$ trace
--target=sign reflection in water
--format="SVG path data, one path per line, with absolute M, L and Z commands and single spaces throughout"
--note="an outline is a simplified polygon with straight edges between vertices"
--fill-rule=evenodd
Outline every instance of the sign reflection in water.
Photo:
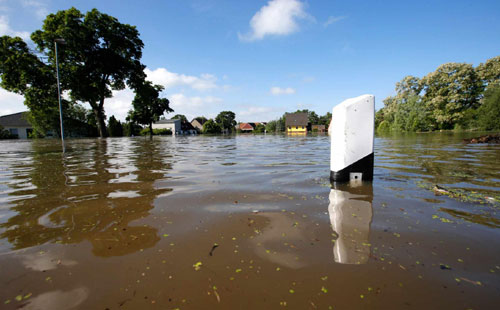
M 373 213 L 372 209 L 373 191 L 372 183 L 351 182 L 350 184 L 332 184 L 332 188 L 329 195 L 329 205 L 328 210 L 332 228 L 338 237 L 334 244 L 333 251 L 335 262 L 343 264 L 362 264 L 366 263 L 370 255 L 370 244 L 369 242 L 370 228 Z

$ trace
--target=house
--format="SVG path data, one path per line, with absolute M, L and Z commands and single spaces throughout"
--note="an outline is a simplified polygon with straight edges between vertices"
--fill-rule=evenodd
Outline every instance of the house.
M 8 131 L 13 135 L 17 136 L 20 139 L 27 139 L 33 131 L 31 124 L 29 124 L 26 118 L 28 112 L 20 112 L 18 113 L 0 116 L 0 124 L 4 129 Z
M 173 135 L 180 134 L 181 132 L 181 120 L 179 119 L 163 119 L 153 123 L 152 128 L 155 129 L 169 129 L 172 133 Z
M 193 134 L 193 135 L 198 133 L 197 130 L 190 122 L 186 121 L 182 121 L 181 124 L 181 134 Z
M 326 131 L 326 126 L 324 125 L 312 125 L 312 132 L 325 133 Z
M 254 125 L 251 123 L 240 123 L 238 129 L 242 132 L 251 132 L 255 129 L 255 125 Z
M 191 121 L 191 125 L 199 132 L 201 132 L 203 129 L 203 125 L 206 121 L 206 119 L 199 117 L 200 118 L 195 118 Z
M 285 124 L 287 131 L 287 133 L 292 134 L 306 134 L 308 130 L 308 124 L 309 126 L 308 117 L 308 113 L 304 113 L 300 112 L 301 113 L 286 113 L 285 118 Z

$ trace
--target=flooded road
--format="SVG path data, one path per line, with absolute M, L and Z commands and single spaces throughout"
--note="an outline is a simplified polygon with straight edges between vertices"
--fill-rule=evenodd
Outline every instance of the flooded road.
M 0 309 L 388 309 L 495 309 L 500 302 L 500 145 L 463 144 L 461 135 L 438 133 L 395 137 L 378 137 L 375 142 L 375 173 L 373 183 L 333 185 L 329 182 L 329 138 L 324 136 L 298 137 L 275 136 L 189 137 L 121 138 L 69 140 L 63 156 L 59 140 L 0 141 Z

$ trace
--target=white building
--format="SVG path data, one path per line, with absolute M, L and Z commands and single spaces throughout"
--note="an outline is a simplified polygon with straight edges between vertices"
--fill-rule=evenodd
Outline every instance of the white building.
M 28 122 L 26 119 L 27 112 L 21 112 L 17 113 L 8 115 L 0 116 L 0 124 L 3 128 L 5 130 L 9 131 L 12 135 L 16 135 L 20 139 L 28 139 L 29 135 L 33 130 L 32 126 Z
M 160 120 L 157 122 L 153 123 L 152 128 L 155 129 L 167 129 L 171 130 L 173 135 L 180 134 L 181 132 L 181 120 L 179 119 L 163 119 L 165 120 Z

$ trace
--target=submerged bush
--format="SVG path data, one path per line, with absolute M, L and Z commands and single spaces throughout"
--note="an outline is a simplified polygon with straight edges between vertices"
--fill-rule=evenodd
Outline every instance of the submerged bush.
M 153 135 L 172 135 L 172 131 L 169 129 L 153 129 Z M 150 132 L 149 128 L 145 128 L 140 131 L 140 135 L 146 136 L 144 135 L 150 135 Z

